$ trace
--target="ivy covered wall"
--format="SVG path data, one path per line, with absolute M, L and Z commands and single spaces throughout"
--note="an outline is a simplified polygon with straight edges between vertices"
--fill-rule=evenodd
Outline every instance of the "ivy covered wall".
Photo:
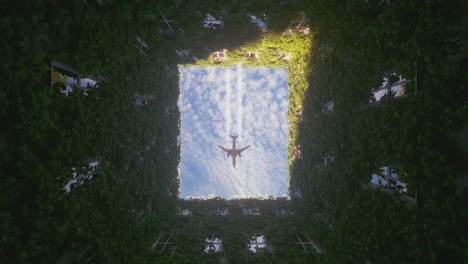
M 17 1 L 2 9 L 0 49 L 2 70 L 0 96 L 0 235 L 0 263 L 189 263 L 194 262 L 275 263 L 411 262 L 415 263 L 462 262 L 466 257 L 466 148 L 467 101 L 466 84 L 466 4 L 460 1 L 296 1 L 94 1 Z M 178 201 L 179 130 L 177 52 L 190 47 L 201 65 L 212 63 L 211 53 L 226 48 L 230 61 L 253 65 L 289 66 L 290 110 L 290 189 L 293 215 L 277 217 L 271 213 L 275 203 L 288 201 L 242 201 L 260 207 L 261 215 L 244 216 L 235 201 L 229 206 L 234 214 L 227 217 L 207 215 L 211 207 L 219 207 L 229 201 Z M 51 61 L 59 61 L 73 68 L 84 77 L 97 78 L 100 87 L 83 94 L 78 87 L 69 97 L 51 88 Z M 381 166 L 393 166 L 408 188 L 408 195 L 416 200 L 415 204 L 402 201 L 399 194 L 363 188 Z M 388 94 L 375 104 L 374 91 L 381 86 L 385 72 L 411 80 L 404 88 L 405 96 L 397 99 Z M 73 167 L 86 172 L 89 162 L 100 160 L 99 169 L 90 180 L 66 193 L 64 187 L 73 177 Z M 272 252 L 252 254 L 245 247 L 249 232 L 262 232 L 271 246 Z M 224 235 L 225 252 L 203 254 L 204 236 L 212 232 Z M 324 254 L 304 250 L 296 244 L 295 234 L 308 235 L 320 244 Z M 153 250 L 155 239 L 173 234 L 176 251 Z M 208 13 L 225 21 L 223 31 L 206 29 L 201 26 Z M 268 32 L 261 31 L 249 20 L 248 13 L 266 19 Z M 193 209 L 193 216 L 177 216 L 177 208 L 186 206 Z M 175 21 L 173 33 L 161 21 L 162 16 Z M 246 59 L 246 52 L 258 53 L 259 60 Z M 300 143 L 300 155 L 294 156 Z

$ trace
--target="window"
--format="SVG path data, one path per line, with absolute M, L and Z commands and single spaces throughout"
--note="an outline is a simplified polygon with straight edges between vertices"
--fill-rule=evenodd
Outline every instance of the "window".
M 135 209 L 132 209 L 132 215 L 133 213 L 136 217 L 137 223 L 140 224 L 142 223 L 145 217 L 144 216 L 144 211 L 145 210 L 141 209 L 139 211 Z
M 219 51 L 212 53 L 213 61 L 216 63 L 224 62 L 228 61 L 228 59 L 226 55 L 225 50 L 221 51 Z
M 99 161 L 97 161 L 89 163 L 89 167 L 91 172 L 94 172 L 98 170 L 99 168 Z
M 178 32 L 182 34 L 184 33 L 182 29 L 181 29 L 175 25 L 175 20 L 169 20 L 164 16 L 166 15 L 162 15 L 162 19 L 159 21 L 165 25 L 165 28 L 161 30 L 161 32 L 168 33 L 176 33 Z
M 258 29 L 262 31 L 263 32 L 267 32 L 267 24 L 260 18 L 255 15 L 253 15 L 249 13 L 250 22 L 256 24 Z M 266 19 L 266 15 L 264 13 L 263 18 Z
M 220 237 L 220 236 L 212 234 L 211 236 L 207 236 L 205 239 L 205 247 L 204 252 L 207 253 L 218 253 L 223 251 L 222 240 Z
M 259 235 L 254 235 L 249 237 L 247 244 L 247 246 L 248 250 L 254 253 L 257 253 L 258 250 L 267 250 L 268 248 L 266 241 L 265 236 L 261 234 L 257 234 Z
M 86 171 L 86 167 L 82 167 L 84 173 L 78 173 L 77 169 L 76 168 L 72 168 L 72 177 L 63 188 L 64 189 L 66 193 L 70 193 L 71 189 L 73 188 L 77 188 L 82 185 L 86 182 L 88 182 L 92 180 L 94 174 L 96 174 L 98 169 L 99 169 L 99 161 L 95 161 L 88 164 L 88 171 L 85 173 L 84 171 Z
M 215 30 L 220 29 L 222 29 L 224 25 L 224 22 L 221 20 L 214 19 L 216 18 L 210 14 L 207 14 L 207 18 L 204 20 L 203 24 L 204 28 Z
M 276 207 L 274 210 L 276 216 L 281 216 L 292 215 L 293 213 L 286 209 L 281 207 Z
M 322 253 L 322 251 L 318 245 L 317 243 L 310 239 L 308 235 L 296 235 L 297 240 L 296 244 L 300 245 L 304 250 L 308 251 L 312 249 L 316 250 L 318 253 Z
M 298 198 L 302 198 L 302 194 L 299 188 L 297 187 L 295 188 L 290 188 L 288 191 L 290 196 L 293 197 Z
M 253 61 L 257 61 L 259 58 L 258 54 L 253 52 L 247 52 L 245 55 L 245 57 L 249 60 Z
M 210 209 L 209 214 L 212 215 L 228 215 L 228 210 L 227 208 L 217 207 L 215 208 Z
M 149 49 L 149 45 L 138 36 L 135 36 L 136 44 L 135 42 L 135 47 L 140 50 L 140 54 L 143 55 L 148 56 L 147 53 Z
M 279 58 L 284 62 L 289 62 L 291 59 L 291 55 L 287 54 L 283 52 L 282 51 L 279 55 Z
M 79 85 L 79 75 L 75 70 L 68 66 L 59 62 L 52 61 L 51 66 L 51 82 L 52 88 L 56 89 L 60 93 L 64 94 L 68 96 L 73 94 L 73 88 Z
M 67 96 L 72 95 L 74 91 L 74 88 L 82 88 L 83 94 L 88 95 L 86 91 L 87 91 L 91 88 L 98 88 L 99 86 L 97 81 L 89 77 L 83 78 L 76 70 L 69 66 L 63 63 L 56 61 L 51 61 L 51 84 L 52 88 L 57 90 L 57 92 L 64 94 Z
M 192 214 L 192 213 L 189 209 L 188 207 L 181 207 L 178 212 L 178 215 L 187 216 L 191 216 Z
M 326 167 L 334 161 L 334 155 L 333 157 L 332 153 L 328 152 L 322 157 L 323 162 L 323 166 Z
M 244 207 L 242 208 L 243 214 L 244 215 L 260 215 L 260 212 L 258 208 L 256 207 L 251 208 L 249 207 Z
M 176 50 L 177 55 L 178 54 L 180 64 L 181 63 L 193 63 L 197 61 L 197 57 L 193 55 L 192 56 L 192 51 L 190 48 L 186 48 L 184 49 Z
M 173 254 L 175 253 L 175 249 L 174 245 L 171 240 L 175 234 L 171 233 L 168 235 L 158 235 L 153 243 L 152 242 L 151 249 L 154 250 L 158 250 L 162 252 L 163 251 L 167 250 L 171 250 L 171 254 Z
M 382 166 L 384 167 L 380 167 L 379 172 L 372 175 L 371 183 L 382 186 L 392 189 L 397 189 L 399 193 L 406 194 L 407 192 L 406 183 L 401 182 L 398 177 L 398 175 L 391 167 L 387 166 Z
M 303 156 L 301 150 L 301 145 L 297 145 L 293 150 L 293 157 L 296 159 L 303 159 Z
M 323 113 L 328 112 L 333 112 L 334 108 L 334 103 L 333 101 L 330 101 L 326 102 L 326 103 L 322 105 L 322 111 Z
M 141 106 L 146 105 L 148 104 L 150 99 L 152 99 L 152 97 L 150 96 L 146 96 L 136 95 L 134 96 L 135 100 L 135 104 Z
M 377 89 L 374 93 L 374 97 L 376 101 L 380 101 L 383 96 L 388 95 L 390 94 L 395 96 L 396 97 L 404 95 L 404 87 L 406 83 L 410 82 L 410 80 L 406 80 L 405 78 L 401 76 L 402 75 L 398 76 L 395 73 L 391 74 L 385 74 L 383 80 L 381 87 Z

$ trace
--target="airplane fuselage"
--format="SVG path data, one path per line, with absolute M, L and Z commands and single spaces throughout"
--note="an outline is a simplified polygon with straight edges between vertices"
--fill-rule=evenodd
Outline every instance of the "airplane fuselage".
M 237 156 L 241 157 L 241 152 L 250 147 L 250 145 L 246 147 L 240 149 L 236 149 L 236 139 L 238 136 L 231 135 L 232 140 L 233 138 L 232 149 L 227 149 L 219 145 L 217 146 L 219 147 L 226 152 L 228 157 L 231 156 L 232 156 L 232 162 L 234 168 L 236 164 L 236 158 Z

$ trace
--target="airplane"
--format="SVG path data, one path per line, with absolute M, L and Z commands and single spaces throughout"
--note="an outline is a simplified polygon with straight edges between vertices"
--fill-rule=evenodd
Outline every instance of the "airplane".
M 227 157 L 232 156 L 232 163 L 234 168 L 235 168 L 236 162 L 236 156 L 242 157 L 241 156 L 241 152 L 250 147 L 250 145 L 240 149 L 236 149 L 236 143 L 235 141 L 238 136 L 239 135 L 233 135 L 229 136 L 233 139 L 233 142 L 232 149 L 227 149 L 219 145 L 216 145 L 227 153 Z

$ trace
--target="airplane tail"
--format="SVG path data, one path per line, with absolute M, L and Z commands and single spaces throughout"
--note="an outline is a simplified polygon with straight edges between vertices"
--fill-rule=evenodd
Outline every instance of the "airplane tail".
M 229 136 L 233 139 L 235 139 L 239 136 L 237 135 L 231 135 Z

